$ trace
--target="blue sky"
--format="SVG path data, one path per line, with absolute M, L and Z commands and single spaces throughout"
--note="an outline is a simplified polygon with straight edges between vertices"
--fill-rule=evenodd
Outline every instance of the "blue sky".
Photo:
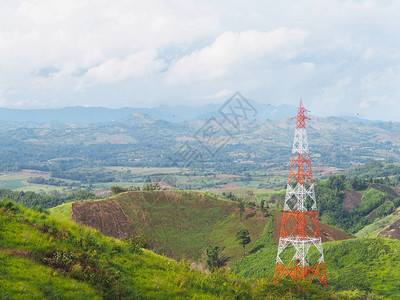
M 18 108 L 53 108 L 78 105 L 113 107 L 147 107 L 182 104 L 197 106 L 209 103 L 222 103 L 236 91 L 248 98 L 264 104 L 297 104 L 300 97 L 314 115 L 324 116 L 335 115 L 357 116 L 361 118 L 400 121 L 400 1 L 337 1 L 333 0 L 271 1 L 189 1 L 63 0 L 28 0 L 24 1 L 2 1 L 0 5 L 0 106 Z

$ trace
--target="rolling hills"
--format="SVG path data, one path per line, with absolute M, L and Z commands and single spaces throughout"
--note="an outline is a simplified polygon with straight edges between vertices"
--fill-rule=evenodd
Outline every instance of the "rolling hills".
M 146 233 L 154 250 L 175 258 L 200 259 L 200 253 L 208 243 L 226 247 L 226 253 L 230 257 L 232 270 L 243 278 L 272 280 L 274 271 L 277 248 L 276 240 L 279 233 L 279 211 L 262 216 L 257 208 L 247 208 L 241 221 L 237 209 L 236 203 L 217 198 L 215 196 L 197 192 L 179 191 L 132 191 L 117 195 L 105 200 L 88 201 L 63 204 L 63 208 L 56 208 L 59 215 L 68 216 L 67 208 L 71 208 L 71 218 L 79 223 L 95 227 L 106 234 L 118 236 L 127 225 L 131 226 L 130 234 Z M 327 274 L 330 291 L 339 294 L 351 290 L 357 295 L 373 293 L 392 298 L 400 295 L 400 290 L 391 287 L 396 284 L 400 261 L 397 254 L 400 249 L 400 241 L 378 238 L 355 238 L 341 230 L 321 223 L 327 268 Z M 241 227 L 250 229 L 252 242 L 247 248 L 247 255 L 243 257 L 240 249 L 232 237 Z M 116 224 L 122 224 L 120 228 L 116 228 Z
M 242 221 L 236 210 L 236 204 L 204 193 L 181 191 L 134 191 L 120 194 L 109 199 L 69 203 L 51 209 L 51 215 L 39 209 L 31 210 L 4 200 L 0 202 L 0 283 L 1 297 L 22 297 L 28 295 L 32 298 L 53 297 L 66 297 L 74 288 L 79 289 L 76 298 L 114 298 L 118 297 L 153 298 L 229 298 L 248 299 L 286 297 L 323 299 L 334 293 L 338 299 L 349 297 L 379 299 L 375 294 L 394 298 L 400 295 L 396 285 L 400 261 L 398 257 L 400 242 L 382 238 L 356 238 L 324 243 L 328 280 L 330 287 L 328 294 L 319 289 L 318 285 L 294 285 L 290 281 L 275 285 L 271 282 L 274 270 L 277 247 L 274 241 L 275 218 L 273 214 L 264 217 L 256 208 L 246 208 Z M 171 256 L 188 258 L 209 243 L 224 245 L 231 259 L 233 273 L 219 271 L 207 273 L 192 268 L 186 259 L 180 263 L 147 250 L 139 251 L 123 241 L 102 235 L 98 231 L 77 225 L 67 219 L 80 212 L 86 220 L 98 220 L 91 226 L 100 226 L 100 229 L 111 228 L 116 224 L 124 224 L 120 229 L 132 227 L 131 234 L 148 233 L 152 247 L 163 245 L 157 250 L 168 248 Z M 241 249 L 229 235 L 246 226 L 251 230 L 253 242 L 248 248 L 246 257 L 242 257 Z M 324 239 L 345 233 L 333 228 Z M 161 240 L 160 244 L 151 239 L 151 228 Z M 124 216 L 131 221 L 119 222 L 118 218 Z M 107 233 L 119 235 L 124 231 L 115 230 Z M 18 273 L 16 266 L 29 273 Z M 19 283 L 10 288 L 4 288 L 11 286 L 14 280 Z M 168 240 L 175 235 L 175 240 Z
M 2 200 L 0 204 L 0 298 L 39 299 L 49 298 L 54 299 L 200 299 L 274 299 L 278 298 L 303 299 L 304 295 L 317 299 L 325 299 L 332 298 L 329 293 L 321 291 L 310 285 L 304 284 L 297 286 L 290 282 L 275 285 L 269 280 L 250 281 L 239 277 L 232 273 L 219 271 L 207 273 L 191 268 L 186 261 L 178 262 L 146 250 L 141 250 L 119 240 L 103 236 L 97 231 L 79 226 L 71 222 L 60 220 L 44 212 L 27 209 L 11 202 Z
M 347 180 L 344 175 L 329 176 L 328 179 L 319 181 L 316 186 L 316 193 L 318 201 L 320 219 L 327 224 L 338 227 L 352 233 L 359 237 L 364 237 L 368 236 L 373 237 L 380 236 L 390 238 L 398 239 L 400 235 L 399 228 L 399 223 L 400 193 L 398 188 L 385 184 L 384 178 L 373 178 L 353 179 Z M 390 181 L 388 177 L 386 181 Z
M 229 263 L 236 261 L 242 257 L 242 249 L 235 240 L 235 233 L 244 228 L 249 230 L 252 242 L 247 246 L 251 248 L 261 236 L 265 226 L 270 218 L 274 218 L 273 214 L 263 214 L 260 209 L 253 207 L 246 207 L 242 217 L 240 216 L 236 202 L 226 200 L 205 193 L 189 191 L 133 191 L 119 194 L 104 200 L 76 202 L 71 204 L 71 219 L 79 224 L 90 226 L 109 236 L 121 239 L 140 233 L 147 235 L 152 250 L 158 253 L 162 253 L 169 257 L 180 259 L 184 258 L 199 261 L 206 245 L 217 245 L 225 248 L 224 254 L 229 258 Z M 323 224 L 324 240 L 339 240 L 352 237 L 341 230 Z
M 128 183 L 144 182 L 149 177 L 133 174 L 129 168 L 124 171 L 114 169 L 118 167 L 133 168 L 149 167 L 158 168 L 184 167 L 206 176 L 222 174 L 244 175 L 244 172 L 257 173 L 265 178 L 258 177 L 256 186 L 263 185 L 268 188 L 279 186 L 283 183 L 275 180 L 279 172 L 285 170 L 290 154 L 294 124 L 291 119 L 242 121 L 240 130 L 236 130 L 221 118 L 214 119 L 227 129 L 218 137 L 227 141 L 222 148 L 212 144 L 207 148 L 201 138 L 201 132 L 208 119 L 186 122 L 169 122 L 137 113 L 120 119 L 89 124 L 77 124 L 60 122 L 0 124 L 0 137 L 2 141 L 0 152 L 0 171 L 5 172 L 27 170 L 33 170 L 46 172 L 38 184 L 48 183 L 58 187 L 95 187 L 99 183 L 121 182 Z M 399 123 L 380 122 L 372 123 L 353 122 L 338 118 L 313 118 L 308 126 L 313 154 L 312 159 L 314 166 L 319 166 L 314 175 L 325 175 L 364 163 L 372 159 L 400 162 Z M 201 163 L 193 164 L 183 159 L 181 153 L 185 147 L 195 150 L 202 158 Z M 215 182 L 204 182 L 200 185 L 197 180 L 190 189 L 203 189 L 215 186 Z M 21 188 L 25 185 L 20 182 L 6 182 L 5 188 Z M 240 178 L 223 183 L 243 182 Z M 46 180 L 48 175 L 53 181 Z

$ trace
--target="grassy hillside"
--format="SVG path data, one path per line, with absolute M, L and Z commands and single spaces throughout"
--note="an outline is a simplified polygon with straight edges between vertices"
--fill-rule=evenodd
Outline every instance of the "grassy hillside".
M 359 231 L 355 234 L 358 237 L 374 237 L 378 236 L 383 229 L 386 228 L 392 224 L 400 219 L 400 208 L 398 208 L 395 212 L 387 216 L 377 220 L 373 223 L 366 226 Z
M 358 290 L 367 293 L 372 292 L 386 297 L 395 298 L 400 298 L 400 287 L 398 284 L 398 278 L 400 278 L 400 241 L 392 240 L 381 238 L 359 238 L 325 243 L 323 244 L 328 282 L 331 291 Z M 274 226 L 272 218 L 266 227 L 262 236 L 257 242 L 249 254 L 238 262 L 234 264 L 233 270 L 244 277 L 259 278 L 272 278 L 274 275 L 275 261 L 277 252 L 277 247 L 272 237 Z
M 71 222 L 60 220 L 46 213 L 27 209 L 19 205 L 3 200 L 0 205 L 0 298 L 19 298 L 40 299 L 45 298 L 72 299 L 94 299 L 98 298 L 111 299 L 232 299 L 275 299 L 279 298 L 296 299 L 310 298 L 315 299 L 331 298 L 328 294 L 308 285 L 297 286 L 290 282 L 274 285 L 267 279 L 256 281 L 242 279 L 231 273 L 218 271 L 209 274 L 193 269 L 184 261 L 180 263 L 145 250 L 142 252 L 121 241 L 101 235 L 99 232 L 85 227 L 81 227 Z
M 91 299 L 101 299 L 96 289 L 88 284 L 69 277 L 64 276 L 57 271 L 48 266 L 43 265 L 35 261 L 24 258 L 25 252 L 12 250 L 0 250 L 0 298 L 3 299 L 17 298 L 22 299 L 36 299 L 49 298 L 54 299 L 58 298 Z
M 235 240 L 235 233 L 244 228 L 249 230 L 252 241 L 249 246 L 253 247 L 254 243 L 261 235 L 267 219 L 259 209 L 247 207 L 241 218 L 237 207 L 237 203 L 225 200 L 205 193 L 189 191 L 133 191 L 120 194 L 108 199 L 99 201 L 86 201 L 72 204 L 72 219 L 78 223 L 91 226 L 110 236 L 122 238 L 134 234 L 146 234 L 152 249 L 156 252 L 176 259 L 187 258 L 195 260 L 201 259 L 202 251 L 208 244 L 226 247 L 224 252 L 231 262 L 240 259 L 242 255 L 242 248 Z M 67 215 L 68 203 L 63 207 L 53 208 L 53 213 Z M 123 226 L 126 222 L 129 226 Z
M 185 258 L 197 261 L 201 259 L 203 251 L 208 245 L 217 245 L 225 248 L 224 253 L 229 259 L 228 264 L 238 260 L 243 256 L 243 249 L 235 239 L 235 234 L 242 229 L 248 229 L 252 240 L 246 249 L 251 249 L 256 241 L 260 238 L 269 218 L 259 209 L 255 207 L 246 207 L 241 219 L 237 202 L 225 200 L 215 196 L 200 192 L 186 191 L 133 191 L 122 193 L 105 200 L 87 201 L 68 204 L 52 209 L 52 213 L 62 218 L 68 217 L 68 208 L 72 214 L 72 219 L 80 224 L 91 226 L 106 235 L 122 239 L 137 234 L 146 234 L 152 250 L 156 252 L 177 259 Z M 336 231 L 327 225 L 324 231 L 330 234 L 329 240 L 337 240 L 338 235 Z

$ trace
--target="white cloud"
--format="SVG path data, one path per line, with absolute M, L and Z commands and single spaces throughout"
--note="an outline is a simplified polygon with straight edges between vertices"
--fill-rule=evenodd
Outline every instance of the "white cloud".
M 388 99 L 399 99 L 400 62 L 400 7 L 398 1 L 343 0 L 265 1 L 259 0 L 251 3 L 240 1 L 175 1 L 151 0 L 147 1 L 105 0 L 17 0 L 0 2 L 0 106 L 51 107 L 74 105 L 100 105 L 113 107 L 147 105 L 191 103 L 195 105 L 212 102 L 230 96 L 223 91 L 240 91 L 245 97 L 274 104 L 296 104 L 300 96 L 315 107 L 308 107 L 318 116 L 359 110 L 363 106 L 363 115 L 373 118 L 390 117 L 399 120 L 394 108 L 386 101 L 372 101 L 376 95 L 386 95 Z M 351 78 L 351 82 L 341 81 Z
M 276 54 L 274 55 L 289 57 L 293 56 L 299 43 L 304 40 L 306 36 L 306 31 L 299 29 L 295 29 L 279 28 L 269 32 L 262 32 L 254 30 L 250 30 L 236 33 L 230 31 L 221 33 L 211 45 L 195 51 L 190 54 L 183 57 L 173 64 L 169 71 L 169 80 L 172 82 L 177 82 L 195 80 L 213 80 L 221 77 L 228 73 L 232 65 L 237 65 L 244 62 L 249 63 L 257 61 L 267 55 Z
M 375 51 L 371 48 L 367 48 L 369 49 L 365 50 L 364 55 L 363 53 L 362 58 L 366 59 L 370 59 L 371 58 L 375 55 Z
M 205 99 L 209 99 L 214 100 L 212 99 L 227 98 L 225 97 L 229 96 L 233 95 L 233 92 L 229 90 L 223 89 L 225 90 L 221 90 L 214 94 L 208 96 L 202 97 Z
M 311 62 L 303 62 L 298 65 L 298 67 L 299 67 L 303 70 L 307 71 L 311 71 L 315 69 L 315 64 Z
M 334 84 L 323 89 L 323 90 L 322 94 L 320 98 L 320 102 L 324 104 L 336 104 L 344 100 L 345 100 L 346 91 L 349 87 L 352 81 L 352 77 L 346 77 L 348 78 L 343 78 L 338 81 Z
M 382 95 L 380 96 L 376 96 L 368 98 L 362 101 L 359 106 L 363 109 L 367 109 L 377 105 L 392 105 L 396 103 L 386 95 Z
M 84 76 L 79 86 L 80 89 L 84 89 L 92 85 L 104 83 L 107 84 L 123 80 L 130 77 L 141 78 L 151 75 L 160 70 L 164 65 L 164 61 L 156 59 L 156 53 L 151 51 L 141 51 L 141 52 L 129 55 L 124 59 L 113 58 L 102 63 L 98 66 L 89 69 Z
M 382 70 L 375 70 L 369 73 L 364 77 L 362 79 L 361 84 L 361 88 L 365 90 L 373 90 L 392 86 L 397 85 L 400 81 L 400 66 L 391 66 L 386 69 Z
M 206 5 L 199 5 L 190 1 L 183 3 L 176 2 L 170 5 L 164 1 L 132 1 L 116 0 L 111 2 L 104 0 L 66 0 L 61 2 L 49 0 L 30 0 L 26 1 L 16 1 L 5 9 L 0 9 L 0 63 L 2 67 L 15 72 L 15 67 L 19 67 L 18 74 L 24 76 L 45 67 L 53 67 L 58 68 L 68 62 L 73 63 L 77 69 L 89 68 L 102 63 L 115 57 L 123 57 L 135 52 L 148 50 L 155 51 L 171 46 L 184 47 L 199 38 L 206 37 L 218 29 L 218 20 L 215 13 Z

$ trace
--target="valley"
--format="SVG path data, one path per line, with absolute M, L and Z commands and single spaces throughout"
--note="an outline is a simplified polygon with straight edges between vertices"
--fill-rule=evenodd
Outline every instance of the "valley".
M 0 255 L 2 263 L 1 285 L 9 284 L 4 274 L 15 274 L 14 265 L 34 270 L 67 296 L 69 286 L 78 286 L 83 298 L 108 298 L 139 295 L 152 299 L 160 295 L 186 298 L 198 295 L 208 298 L 248 298 L 279 297 L 293 293 L 301 299 L 301 288 L 318 298 L 379 297 L 397 298 L 400 292 L 395 286 L 400 267 L 397 254 L 400 249 L 400 166 L 398 124 L 358 123 L 356 132 L 353 122 L 335 118 L 317 119 L 316 125 L 310 124 L 310 133 L 313 137 L 312 163 L 314 167 L 315 187 L 329 288 L 326 292 L 316 285 L 293 286 L 288 282 L 272 284 L 286 187 L 291 136 L 291 120 L 257 120 L 245 122 L 242 129 L 232 134 L 232 139 L 212 156 L 193 136 L 203 122 L 198 120 L 181 123 L 172 123 L 137 114 L 108 123 L 76 124 L 65 123 L 4 125 L 0 131 L 5 143 L 0 150 L 0 159 L 3 163 L 0 178 L 0 197 L 14 202 L 2 201 Z M 25 284 L 35 285 L 30 295 L 56 295 L 56 291 L 40 285 L 34 278 L 13 276 Z M 210 248 L 219 249 L 220 270 L 209 270 L 207 260 Z M 249 230 L 250 241 L 243 249 L 234 236 L 242 230 Z M 186 153 L 200 153 L 205 161 L 187 161 Z M 228 284 L 235 282 L 233 290 L 216 288 L 214 280 Z M 6 295 L 25 295 L 17 286 Z M 145 249 L 135 245 L 136 238 L 145 240 Z M 140 288 L 126 288 L 126 282 L 139 284 Z M 144 284 L 142 278 L 143 274 L 152 279 Z M 137 270 L 133 273 L 127 270 L 128 266 Z M 316 250 L 311 249 L 310 260 Z M 170 282 L 160 277 L 170 278 Z

